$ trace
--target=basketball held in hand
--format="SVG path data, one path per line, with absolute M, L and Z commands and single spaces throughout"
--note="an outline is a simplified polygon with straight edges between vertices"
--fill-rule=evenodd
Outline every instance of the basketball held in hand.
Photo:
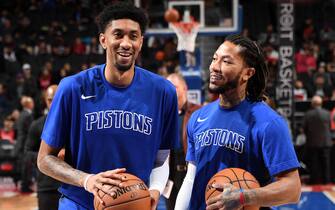
M 227 183 L 231 184 L 240 189 L 250 189 L 259 188 L 260 186 L 258 182 L 254 176 L 246 170 L 238 168 L 229 168 L 222 170 L 215 174 L 209 181 L 206 187 L 205 198 L 206 201 L 210 198 L 214 197 L 218 195 L 223 192 L 211 186 L 215 183 L 223 184 Z M 244 206 L 243 210 L 259 210 L 259 206 Z
M 178 21 L 180 17 L 179 13 L 176 9 L 170 8 L 172 9 L 169 9 L 165 12 L 164 17 L 167 22 L 172 23 L 176 22 Z
M 147 187 L 143 181 L 137 177 L 131 174 L 127 173 L 122 173 L 126 179 L 122 182 L 124 187 L 113 186 L 109 186 L 114 193 L 114 195 L 112 196 L 100 190 L 98 192 L 104 203 L 102 205 L 96 197 L 94 199 L 94 206 L 95 210 L 140 210 L 138 209 L 145 210 L 150 210 L 151 206 L 151 200 L 150 193 Z

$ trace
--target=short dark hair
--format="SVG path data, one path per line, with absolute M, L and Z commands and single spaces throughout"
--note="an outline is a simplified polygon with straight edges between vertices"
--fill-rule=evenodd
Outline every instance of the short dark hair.
M 130 19 L 136 22 L 140 25 L 141 33 L 142 34 L 146 33 L 145 32 L 148 21 L 145 11 L 140 8 L 134 6 L 134 4 L 130 2 L 116 2 L 104 8 L 104 10 L 98 15 L 97 20 L 98 27 L 99 29 L 99 33 L 101 33 L 105 32 L 107 26 L 111 21 L 119 19 Z
M 241 48 L 240 54 L 244 61 L 247 66 L 255 69 L 255 74 L 248 80 L 247 89 L 247 98 L 252 101 L 259 101 L 264 100 L 265 90 L 269 71 L 265 59 L 263 51 L 257 43 L 246 37 L 236 34 L 230 35 L 225 38 L 225 40 L 237 45 Z

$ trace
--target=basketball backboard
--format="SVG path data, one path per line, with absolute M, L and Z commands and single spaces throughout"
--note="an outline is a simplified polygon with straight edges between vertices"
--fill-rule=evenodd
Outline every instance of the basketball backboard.
M 239 0 L 169 0 L 154 1 L 150 0 L 135 0 L 135 5 L 143 8 L 148 12 L 149 20 L 149 26 L 145 36 L 173 35 L 175 34 L 171 27 L 164 19 L 164 14 L 167 9 L 172 8 L 177 9 L 182 19 L 184 15 L 188 12 L 196 21 L 200 23 L 200 27 L 198 35 L 224 35 L 230 33 L 236 33 L 241 31 L 242 24 L 242 10 L 239 6 Z

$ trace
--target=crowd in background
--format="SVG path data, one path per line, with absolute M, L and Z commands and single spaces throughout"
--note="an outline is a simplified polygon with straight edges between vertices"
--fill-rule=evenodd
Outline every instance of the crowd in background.
M 17 142 L 20 147 L 16 149 L 18 153 L 24 153 L 23 145 L 26 133 L 32 120 L 44 115 L 46 107 L 42 99 L 46 89 L 52 84 L 58 84 L 61 79 L 100 63 L 104 61 L 104 51 L 98 41 L 98 32 L 94 18 L 100 10 L 104 2 L 90 4 L 86 1 L 73 1 L 69 0 L 57 1 L 44 1 L 33 0 L 29 1 L 17 1 L 13 7 L 10 2 L 2 3 L 0 11 L 0 139 L 6 139 L 13 143 Z M 307 19 L 304 26 L 296 36 L 295 71 L 294 97 L 298 101 L 307 101 L 317 94 L 325 101 L 335 99 L 335 31 L 331 26 L 324 24 L 321 30 L 316 30 L 313 19 Z M 176 36 L 162 39 L 145 38 L 145 42 L 140 57 L 137 62 L 140 66 L 164 76 L 178 71 L 178 54 L 176 50 Z M 269 24 L 262 33 L 250 35 L 250 37 L 257 40 L 263 47 L 271 73 L 269 78 L 268 89 L 269 96 L 273 98 L 275 91 L 276 77 L 278 66 L 278 37 L 273 25 Z

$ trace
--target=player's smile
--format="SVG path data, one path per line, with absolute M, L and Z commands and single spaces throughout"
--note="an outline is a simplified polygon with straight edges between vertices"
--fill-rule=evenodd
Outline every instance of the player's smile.
M 222 75 L 218 73 L 212 72 L 210 75 L 210 83 L 216 83 L 217 81 L 224 80 L 224 79 L 223 75 Z

